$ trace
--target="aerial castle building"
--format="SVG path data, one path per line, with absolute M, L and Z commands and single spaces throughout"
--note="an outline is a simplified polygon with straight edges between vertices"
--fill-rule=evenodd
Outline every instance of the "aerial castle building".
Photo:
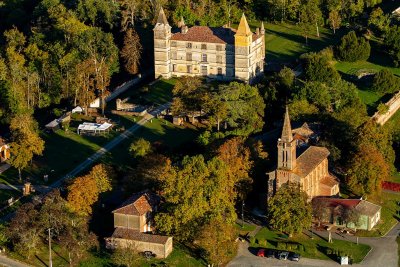
M 339 194 L 339 180 L 328 172 L 328 157 L 330 153 L 326 147 L 309 146 L 298 158 L 296 154 L 298 140 L 293 137 L 293 132 L 291 126 L 288 109 L 286 107 L 286 110 L 281 138 L 278 139 L 278 157 L 277 168 L 275 171 L 268 173 L 269 178 L 268 183 L 268 198 L 272 197 L 281 186 L 287 182 L 298 183 L 303 191 L 308 195 L 309 199 L 318 196 L 334 196 Z
M 199 26 L 187 27 L 182 17 L 179 25 L 180 31 L 173 33 L 162 8 L 154 29 L 155 78 L 162 77 L 169 78 L 173 76 L 204 76 L 228 81 L 236 79 L 251 83 L 264 69 L 265 47 L 265 34 L 264 25 L 261 23 L 261 29 L 257 29 L 256 33 L 251 32 L 245 16 L 243 15 L 237 30 L 226 27 L 217 27 Z

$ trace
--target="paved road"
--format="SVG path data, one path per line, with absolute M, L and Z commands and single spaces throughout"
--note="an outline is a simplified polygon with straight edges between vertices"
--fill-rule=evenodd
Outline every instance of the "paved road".
M 11 267 L 31 267 L 31 265 L 28 265 L 24 263 L 17 261 L 14 260 L 6 257 L 2 255 L 0 255 L 0 266 Z
M 355 264 L 352 266 L 373 267 L 377 267 L 381 266 L 390 267 L 398 267 L 398 250 L 396 238 L 400 232 L 400 222 L 384 237 L 372 238 L 359 238 L 359 243 L 362 243 L 370 245 L 372 249 L 370 252 L 360 264 Z M 311 266 L 320 267 L 337 267 L 340 265 L 334 261 L 330 261 L 302 258 L 300 262 L 282 261 L 275 259 L 262 258 L 255 256 L 254 251 L 250 251 L 247 241 L 239 244 L 238 255 L 226 266 L 233 267 L 244 267 L 279 266 L 290 266 L 307 267 Z M 356 242 L 356 237 L 350 236 L 340 236 L 333 233 L 332 238 L 337 239 L 341 239 L 349 241 Z M 327 231 L 323 232 L 316 232 L 319 234 L 327 238 Z

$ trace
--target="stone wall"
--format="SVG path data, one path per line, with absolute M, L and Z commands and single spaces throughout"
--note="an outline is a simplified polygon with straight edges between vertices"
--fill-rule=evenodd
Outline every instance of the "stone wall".
M 386 105 L 390 108 L 389 109 L 385 114 L 379 114 L 379 112 L 377 112 L 373 115 L 372 119 L 374 119 L 378 124 L 383 125 L 400 109 L 400 91 L 395 95 L 386 103 L 384 104 Z

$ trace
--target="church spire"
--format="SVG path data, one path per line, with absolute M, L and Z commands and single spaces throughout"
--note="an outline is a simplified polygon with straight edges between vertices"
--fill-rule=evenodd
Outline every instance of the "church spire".
M 264 35 L 265 34 L 265 30 L 263 20 L 261 23 L 261 30 L 260 31 L 261 35 Z
M 250 36 L 252 33 L 248 24 L 245 16 L 244 13 L 243 14 L 240 21 L 236 35 L 246 36 Z
M 284 118 L 283 128 L 282 132 L 281 139 L 283 142 L 291 142 L 293 139 L 292 131 L 291 126 L 289 115 L 288 107 L 286 105 L 286 110 Z
M 169 25 L 169 24 L 167 20 L 166 16 L 162 7 L 161 7 L 157 21 L 157 24 L 160 24 Z

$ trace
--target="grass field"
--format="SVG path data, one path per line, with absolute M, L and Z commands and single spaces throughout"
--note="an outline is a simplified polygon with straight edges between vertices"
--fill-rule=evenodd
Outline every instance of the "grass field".
M 337 70 L 343 73 L 350 74 L 355 74 L 357 71 L 362 70 L 373 70 L 377 72 L 378 71 L 382 69 L 388 69 L 393 72 L 393 74 L 400 76 L 400 68 L 392 67 L 391 68 L 390 61 L 386 60 L 382 60 L 377 62 L 368 61 L 346 62 L 336 62 L 335 66 Z
M 334 36 L 333 33 L 330 29 L 320 27 L 320 37 L 316 37 L 316 32 L 311 34 L 308 39 L 308 44 L 306 45 L 305 39 L 298 25 L 291 23 L 264 23 L 265 27 L 266 59 L 267 63 L 273 62 L 280 63 L 285 63 L 297 60 L 301 54 L 314 51 L 319 51 L 326 47 L 337 43 L 345 32 L 345 30 L 337 31 Z M 256 27 L 260 27 L 260 22 L 251 21 L 249 24 L 254 32 Z
M 254 247 L 263 247 L 277 249 L 278 242 L 287 242 L 291 243 L 293 248 L 301 244 L 304 248 L 304 250 L 299 248 L 297 249 L 293 249 L 287 248 L 287 250 L 299 253 L 302 256 L 307 258 L 324 259 L 322 260 L 332 259 L 333 255 L 328 255 L 330 250 L 333 251 L 340 251 L 345 253 L 351 257 L 354 263 L 360 262 L 366 255 L 370 249 L 369 245 L 360 244 L 339 240 L 333 240 L 333 243 L 329 243 L 324 238 L 314 235 L 312 239 L 308 236 L 304 234 L 300 234 L 296 236 L 289 238 L 285 235 L 281 235 L 266 228 L 262 228 L 255 237 L 257 241 L 251 245 Z M 264 242 L 265 239 L 268 242 Z
M 204 261 L 194 258 L 187 249 L 179 244 L 174 244 L 173 252 L 169 255 L 167 259 L 155 259 L 151 260 L 141 259 L 134 266 L 149 267 L 164 263 L 168 266 L 181 267 L 189 267 L 206 266 Z M 84 267 L 115 267 L 118 266 L 112 262 L 112 252 L 105 250 L 99 251 L 88 253 L 80 261 L 77 266 Z M 49 255 L 46 244 L 43 244 L 37 254 L 29 260 L 16 253 L 11 254 L 12 257 L 35 266 L 47 266 Z M 68 260 L 68 252 L 56 244 L 53 244 L 52 251 L 52 256 L 53 266 L 62 267 L 70 266 Z

